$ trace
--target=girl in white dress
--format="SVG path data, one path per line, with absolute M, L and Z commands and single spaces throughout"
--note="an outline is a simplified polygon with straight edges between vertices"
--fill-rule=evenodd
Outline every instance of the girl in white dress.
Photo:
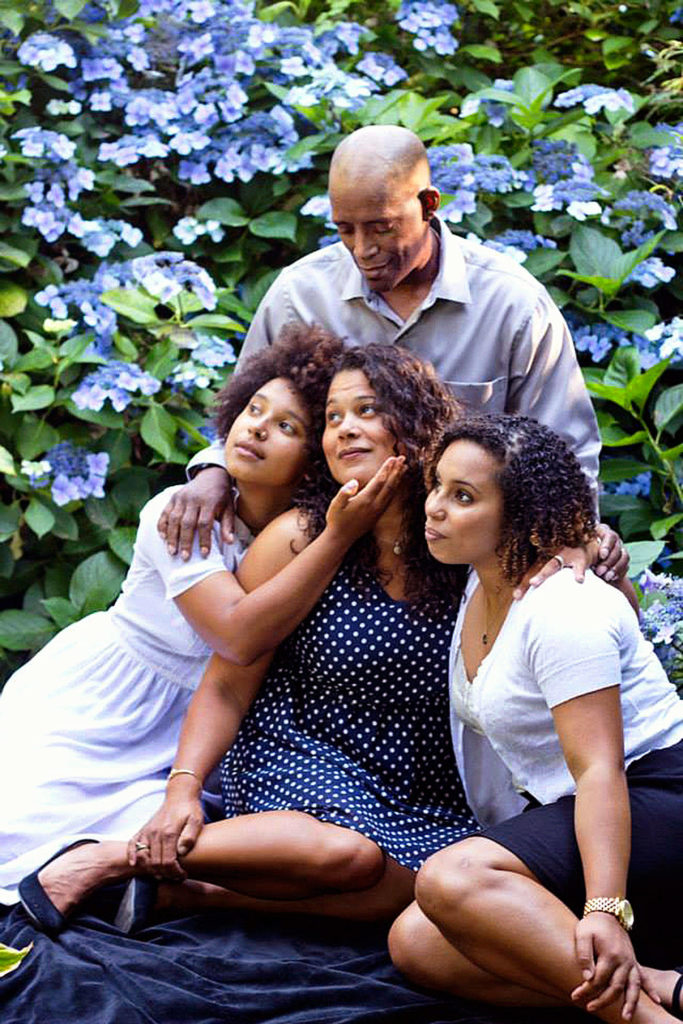
M 278 644 L 309 611 L 338 566 L 347 548 L 369 527 L 374 499 L 380 503 L 400 469 L 400 460 L 391 460 L 372 488 L 354 499 L 349 489 L 332 503 L 327 537 L 313 554 L 299 559 L 270 582 L 246 597 L 234 574 L 251 536 L 289 506 L 306 464 L 339 342 L 318 328 L 295 327 L 278 344 L 252 358 L 219 395 L 217 427 L 225 442 L 226 465 L 238 488 L 235 542 L 225 545 L 216 525 L 209 554 L 202 556 L 196 543 L 188 561 L 170 555 L 155 526 L 173 488 L 154 496 L 142 510 L 132 563 L 118 600 L 109 610 L 91 615 L 63 630 L 10 678 L 0 696 L 0 776 L 5 780 L 0 825 L 0 904 L 16 903 L 18 882 L 64 846 L 86 838 L 129 838 L 160 805 L 185 712 L 213 649 L 236 662 L 247 663 Z M 362 523 L 349 514 L 355 504 Z

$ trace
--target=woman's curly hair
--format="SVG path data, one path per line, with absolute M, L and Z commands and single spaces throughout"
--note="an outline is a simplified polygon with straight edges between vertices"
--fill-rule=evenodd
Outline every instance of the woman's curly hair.
M 235 420 L 255 394 L 270 380 L 282 378 L 288 381 L 309 411 L 313 428 L 307 432 L 307 449 L 310 457 L 318 445 L 320 433 L 318 426 L 322 422 L 327 391 L 334 372 L 334 365 L 343 348 L 341 340 L 320 326 L 292 323 L 283 328 L 274 344 L 248 358 L 240 369 L 218 393 L 214 409 L 214 420 L 219 437 L 225 440 Z
M 427 456 L 427 486 L 431 489 L 434 485 L 437 464 L 448 447 L 455 441 L 468 440 L 480 446 L 500 464 L 496 479 L 503 497 L 503 522 L 498 551 L 503 577 L 515 585 L 536 562 L 549 560 L 560 548 L 581 546 L 594 537 L 596 522 L 594 502 L 589 483 L 576 457 L 564 440 L 548 427 L 530 418 L 516 415 L 467 413 L 446 427 Z
M 392 433 L 405 456 L 406 469 L 401 486 L 408 498 L 405 504 L 401 534 L 398 539 L 405 554 L 405 587 L 407 601 L 429 614 L 442 613 L 445 606 L 452 606 L 459 598 L 464 580 L 462 568 L 440 565 L 430 556 L 424 536 L 424 503 L 426 495 L 423 467 L 423 453 L 446 422 L 456 414 L 459 407 L 451 393 L 438 377 L 432 367 L 399 346 L 371 344 L 364 347 L 346 348 L 337 359 L 333 369 L 334 373 L 357 370 L 366 376 L 378 399 L 378 410 L 387 429 Z M 323 455 L 321 441 L 325 424 L 321 424 L 317 448 L 312 457 L 310 468 L 297 496 L 297 503 L 306 516 L 309 536 L 317 536 L 325 526 L 325 515 L 329 502 L 340 486 L 332 478 Z M 367 585 L 368 576 L 380 580 L 377 564 L 378 550 L 373 537 L 369 533 L 354 545 L 347 557 L 353 580 L 359 586 Z

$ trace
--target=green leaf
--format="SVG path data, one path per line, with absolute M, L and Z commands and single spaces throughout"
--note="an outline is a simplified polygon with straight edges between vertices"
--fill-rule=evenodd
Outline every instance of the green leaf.
M 77 522 L 73 515 L 61 507 L 54 505 L 51 510 L 55 518 L 55 524 L 52 530 L 53 534 L 61 539 L 68 540 L 74 540 L 78 539 L 79 531 Z
M 55 518 L 51 511 L 37 498 L 33 498 L 30 502 L 25 512 L 25 520 L 28 525 L 39 538 L 42 537 L 52 529 L 55 523 Z
M 3 446 L 0 446 L 0 473 L 12 476 L 16 475 L 16 470 L 12 454 Z
M 149 326 L 160 322 L 156 314 L 157 300 L 151 297 L 141 290 L 136 288 L 119 288 L 107 291 L 101 295 L 101 301 L 112 308 L 118 313 L 138 324 Z
M 56 631 L 54 625 L 45 617 L 32 612 L 11 609 L 0 612 L 0 646 L 13 651 L 34 650 L 44 645 Z
M 166 337 L 151 347 L 144 369 L 162 381 L 172 372 L 176 365 L 178 360 L 178 348 L 170 337 Z
M 601 429 L 601 439 L 604 446 L 612 447 L 626 446 L 639 443 L 647 440 L 647 431 L 641 430 L 629 434 L 616 424 L 614 424 Z
M 31 255 L 23 250 L 10 245 L 4 242 L 0 242 L 0 260 L 3 260 L 18 267 L 25 268 L 31 261 Z
M 0 281 L 0 318 L 4 318 L 17 316 L 25 310 L 28 299 L 28 294 L 25 289 L 11 281 Z
M 196 214 L 198 220 L 217 220 L 220 224 L 230 227 L 237 227 L 244 226 L 249 223 L 249 217 L 239 203 L 234 199 L 227 197 L 212 199 L 200 206 Z
M 15 331 L 9 324 L 0 319 L 0 363 L 2 368 L 12 368 L 17 357 L 18 351 L 18 343 Z
M 479 44 L 470 44 L 460 48 L 460 53 L 466 53 L 480 60 L 498 63 L 502 63 L 502 56 L 497 47 L 489 45 Z
M 4 9 L 0 11 L 0 23 L 10 30 L 13 34 L 18 36 L 22 31 L 25 20 L 23 14 L 11 9 Z
M 21 395 L 12 394 L 11 399 L 12 408 L 15 412 L 26 411 L 45 408 L 53 403 L 55 399 L 55 394 L 54 390 L 51 386 L 43 385 L 29 388 L 25 394 Z
M 529 253 L 524 263 L 524 268 L 536 277 L 540 277 L 554 269 L 562 262 L 566 255 L 565 252 L 552 249 L 540 248 Z
M 593 379 L 589 376 L 585 376 L 586 387 L 590 392 L 598 397 L 612 402 L 624 409 L 630 411 L 631 404 L 626 392 L 626 388 L 605 385 L 601 381 Z
M 0 977 L 2 977 L 17 969 L 17 968 L 28 954 L 33 947 L 33 942 L 21 949 L 15 949 L 0 942 Z
M 119 559 L 109 552 L 100 551 L 79 564 L 72 576 L 69 589 L 69 599 L 82 615 L 86 615 L 94 611 L 106 609 L 118 595 L 125 573 L 124 567 Z
M 79 619 L 79 611 L 65 598 L 56 596 L 40 600 L 41 604 L 55 622 L 60 629 L 62 629 Z
M 614 494 L 607 492 L 603 492 L 600 496 L 600 509 L 601 515 L 613 516 L 626 511 L 633 511 L 645 508 L 650 509 L 649 503 L 639 497 L 631 495 Z
M 643 334 L 653 326 L 657 321 L 655 315 L 649 311 L 637 309 L 631 309 L 622 311 L 606 312 L 602 314 L 603 319 L 609 323 L 624 330 L 633 332 L 639 334 Z
M 19 357 L 14 368 L 18 372 L 28 372 L 46 369 L 52 367 L 55 361 L 53 355 L 54 351 L 47 347 L 39 347 Z
M 488 14 L 495 19 L 498 20 L 500 16 L 500 10 L 498 5 L 491 0 L 471 0 L 473 7 L 481 13 Z
M 602 232 L 583 224 L 579 224 L 573 231 L 570 243 L 570 253 L 578 273 L 584 277 L 600 277 L 606 279 L 618 279 L 619 262 L 623 255 L 618 244 Z
M 636 578 L 657 559 L 663 550 L 664 544 L 658 541 L 636 541 L 625 544 L 630 557 L 630 563 L 628 571 L 628 576 L 632 579 Z
M 88 0 L 54 0 L 54 7 L 69 21 L 74 20 L 85 6 Z
M 272 211 L 249 221 L 249 229 L 251 233 L 258 237 L 287 239 L 296 242 L 297 218 L 293 213 L 282 211 Z
M 163 407 L 156 403 L 152 403 L 142 419 L 140 426 L 140 432 L 143 439 L 152 449 L 160 454 L 165 459 L 169 459 L 174 451 L 174 441 L 177 429 L 176 421 Z
M 666 359 L 652 367 L 646 371 L 635 376 L 627 385 L 627 396 L 638 409 L 642 411 L 656 383 L 668 367 L 671 359 Z
M 673 461 L 683 455 L 683 443 L 676 446 L 662 451 L 661 450 L 660 455 L 663 460 L 669 461 Z
M 653 467 L 648 464 L 635 459 L 625 458 L 606 459 L 601 465 L 600 470 L 600 479 L 604 482 L 614 482 L 631 479 L 641 473 L 651 471 Z
M 674 232 L 667 232 L 664 236 L 662 242 L 660 243 L 660 247 L 669 253 L 683 252 L 683 231 L 676 231 Z
M 683 384 L 679 384 L 662 392 L 659 396 L 655 405 L 653 414 L 654 422 L 658 430 L 662 430 L 677 416 L 683 411 Z
M 652 522 L 650 527 L 652 536 L 657 540 L 663 540 L 671 529 L 680 522 L 683 521 L 683 513 L 678 513 Z
M 121 479 L 117 481 L 112 490 L 111 496 L 118 510 L 120 516 L 136 520 L 142 507 L 149 499 L 150 493 L 148 480 L 150 474 L 141 467 L 131 467 L 121 473 Z
M 33 460 L 59 441 L 59 435 L 56 430 L 43 420 L 39 420 L 37 416 L 23 416 L 15 436 L 16 445 L 18 453 L 24 459 Z
M 640 359 L 637 348 L 630 346 L 617 349 L 605 372 L 603 379 L 603 384 L 621 387 L 625 387 L 633 378 L 638 376 L 640 369 Z
M 113 429 L 118 429 L 124 426 L 125 421 L 122 413 L 118 413 L 114 410 L 106 405 L 100 410 L 80 409 L 70 398 L 66 403 L 66 407 L 71 415 L 78 419 Z
M 193 330 L 198 329 L 219 329 L 227 331 L 238 331 L 243 334 L 244 328 L 241 324 L 229 317 L 221 314 L 207 313 L 194 317 L 187 321 L 187 326 Z
M 107 541 L 112 551 L 127 565 L 131 564 L 136 533 L 135 527 L 122 526 L 115 529 L 108 535 Z

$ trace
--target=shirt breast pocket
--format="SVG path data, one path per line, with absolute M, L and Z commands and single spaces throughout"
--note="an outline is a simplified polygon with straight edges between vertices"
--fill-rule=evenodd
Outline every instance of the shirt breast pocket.
M 477 382 L 453 381 L 445 381 L 457 399 L 465 404 L 469 408 L 486 412 L 504 412 L 505 410 L 508 388 L 508 378 L 504 376 L 489 381 Z

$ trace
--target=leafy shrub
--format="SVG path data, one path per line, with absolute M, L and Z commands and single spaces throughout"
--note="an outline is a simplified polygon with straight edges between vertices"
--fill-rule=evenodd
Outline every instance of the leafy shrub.
M 443 214 L 455 231 L 507 252 L 545 282 L 571 322 L 605 441 L 603 512 L 615 517 L 639 571 L 654 561 L 679 573 L 682 541 L 681 449 L 675 438 L 683 419 L 683 322 L 680 318 L 680 196 L 683 168 L 680 61 L 683 9 L 670 0 L 615 4 L 551 0 L 471 0 L 459 5 L 428 0 L 388 4 L 281 2 L 265 7 L 235 0 L 35 0 L 23 6 L 0 2 L 3 53 L 0 68 L 0 469 L 4 475 L 0 514 L 0 641 L 9 668 L 69 621 L 111 602 L 128 563 L 139 509 L 152 490 L 181 478 L 181 466 L 203 441 L 212 396 L 229 371 L 249 317 L 280 267 L 335 236 L 326 214 L 325 173 L 330 153 L 344 133 L 367 123 L 399 123 L 417 132 L 429 147 L 435 182 L 444 194 Z

